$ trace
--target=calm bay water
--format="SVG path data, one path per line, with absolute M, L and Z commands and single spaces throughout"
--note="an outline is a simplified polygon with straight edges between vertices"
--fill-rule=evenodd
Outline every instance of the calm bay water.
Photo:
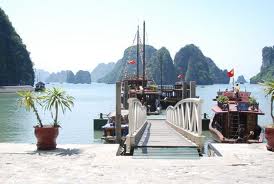
M 62 87 L 64 89 L 71 95 L 75 97 L 75 105 L 71 112 L 67 110 L 65 116 L 61 116 L 60 120 L 62 128 L 60 130 L 60 134 L 58 138 L 58 143 L 63 144 L 79 144 L 100 143 L 101 131 L 93 132 L 93 119 L 98 117 L 100 112 L 107 114 L 108 113 L 115 110 L 115 85 L 109 84 L 103 84 L 94 83 L 90 84 L 53 84 L 47 85 L 47 88 L 54 86 Z M 16 94 L 0 94 L 0 142 L 31 143 L 35 143 L 35 138 L 33 132 L 33 127 L 36 123 L 36 119 L 33 113 L 27 112 L 22 108 L 18 107 L 17 102 L 18 98 Z M 259 122 L 263 127 L 271 122 L 270 113 L 270 99 L 265 97 L 262 86 L 247 84 L 245 85 L 241 85 L 241 90 L 251 91 L 253 96 L 255 96 L 257 100 L 260 104 L 260 108 L 265 112 L 265 115 L 259 117 Z M 201 97 L 204 101 L 203 106 L 203 112 L 206 112 L 211 118 L 213 115 L 211 108 L 216 102 L 211 100 L 216 97 L 216 93 L 219 89 L 223 90 L 229 87 L 228 85 L 210 85 L 208 86 L 197 86 L 197 95 Z M 40 111 L 43 122 L 52 122 L 50 115 L 46 112 Z

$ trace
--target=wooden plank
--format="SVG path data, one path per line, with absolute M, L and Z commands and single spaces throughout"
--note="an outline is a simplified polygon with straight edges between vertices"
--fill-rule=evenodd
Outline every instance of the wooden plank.
M 137 146 L 138 147 L 197 147 L 197 146 L 177 132 L 172 128 L 168 125 L 166 124 L 165 120 L 148 120 L 148 125 L 141 138 Z

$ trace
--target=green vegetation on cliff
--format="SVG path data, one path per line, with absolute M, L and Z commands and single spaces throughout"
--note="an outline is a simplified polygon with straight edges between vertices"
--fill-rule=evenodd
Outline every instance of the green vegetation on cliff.
M 262 65 L 259 73 L 255 76 L 250 79 L 250 83 L 256 84 L 257 83 L 267 81 L 274 80 L 274 46 L 272 47 L 264 47 L 262 50 Z
M 34 76 L 33 65 L 30 58 L 29 53 L 27 50 L 20 37 L 16 32 L 4 11 L 0 7 L 0 86 L 7 85 L 34 85 Z
M 188 81 L 196 81 L 198 85 L 199 84 L 202 85 L 206 85 L 216 83 L 228 83 L 229 79 L 226 75 L 226 70 L 223 71 L 219 69 L 211 59 L 207 57 L 205 57 L 199 48 L 193 44 L 189 44 L 182 48 L 176 53 L 174 61 L 175 66 L 177 75 L 181 74 L 185 75 L 185 80 Z
M 173 61 L 168 50 L 164 47 L 163 47 L 155 52 L 154 53 L 148 62 L 147 66 L 149 78 L 152 78 L 155 82 L 156 84 L 160 84 L 161 78 L 161 66 L 161 61 L 162 63 L 162 84 L 166 85 L 169 84 L 173 84 L 176 82 L 175 69 L 173 63 Z

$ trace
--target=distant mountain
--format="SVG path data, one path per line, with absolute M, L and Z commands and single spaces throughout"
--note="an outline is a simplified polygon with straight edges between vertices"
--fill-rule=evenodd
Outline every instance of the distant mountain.
M 87 71 L 79 70 L 74 76 L 74 73 L 72 71 L 68 70 L 64 71 L 63 71 L 55 73 L 51 73 L 49 77 L 46 80 L 46 82 L 50 82 L 65 83 L 76 83 L 74 84 L 81 83 L 86 83 L 90 84 L 91 82 L 91 77 L 89 72 Z
M 96 82 L 97 82 L 97 80 L 103 77 L 107 74 L 114 68 L 115 64 L 114 62 L 110 62 L 112 63 L 104 64 L 106 63 L 101 63 L 96 66 L 91 73 L 91 81 Z
M 205 85 L 217 83 L 228 83 L 229 79 L 226 75 L 226 70 L 223 71 L 219 69 L 213 61 L 209 58 L 204 56 L 200 49 L 196 46 L 193 43 L 182 48 L 176 53 L 174 61 L 175 66 L 177 74 L 177 75 L 182 74 L 185 76 L 185 80 L 188 81 L 195 81 L 198 83 L 196 84 Z
M 91 76 L 89 72 L 87 71 L 79 70 L 75 75 L 74 83 L 80 83 L 85 84 L 83 83 L 90 84 L 91 82 Z
M 119 60 L 118 60 L 113 69 L 106 75 L 98 80 L 98 82 L 109 83 L 115 83 L 116 81 L 120 80 L 126 75 L 136 75 L 136 64 L 129 64 L 127 63 L 131 60 L 136 60 L 137 51 L 136 46 L 132 46 L 125 49 L 123 57 Z M 153 53 L 157 51 L 155 48 L 149 45 L 146 45 L 145 47 L 146 57 L 146 61 L 149 62 L 149 59 L 152 57 Z M 140 75 L 142 75 L 142 63 L 141 61 L 139 67 Z M 148 73 L 150 72 L 148 71 L 147 71 Z
M 247 82 L 244 77 L 245 76 L 242 75 L 238 76 L 238 77 L 236 81 L 236 83 L 242 83 L 240 84 L 246 83 L 247 83 Z
M 209 69 L 209 72 L 214 84 L 228 84 L 230 79 L 227 75 L 227 71 L 228 72 L 226 69 L 224 70 L 219 69 L 215 63 L 214 64 L 213 60 L 207 57 L 207 59 L 206 57 Z
M 35 82 L 40 82 L 38 81 L 45 82 L 46 82 L 46 80 L 50 75 L 50 73 L 42 69 L 35 69 Z
M 162 84 L 165 85 L 170 84 L 174 84 L 176 81 L 175 68 L 173 64 L 173 61 L 168 50 L 164 47 L 162 47 L 162 48 L 153 53 L 152 57 L 149 60 L 147 66 L 149 78 L 152 78 L 155 82 L 156 84 L 160 84 L 161 80 L 161 61 L 162 63 Z
M 146 76 L 150 79 L 154 80 L 155 84 L 160 84 L 161 74 L 161 67 L 160 63 L 162 62 L 162 76 L 163 84 L 173 84 L 176 82 L 178 74 L 183 74 L 186 81 L 195 81 L 199 84 L 204 85 L 217 83 L 220 84 L 229 84 L 229 79 L 227 76 L 227 70 L 223 70 L 219 69 L 213 61 L 209 58 L 203 55 L 201 51 L 196 45 L 190 44 L 182 48 L 176 53 L 174 63 L 168 50 L 164 47 L 158 50 L 151 46 L 146 45 Z M 114 83 L 119 80 L 120 80 L 125 76 L 136 75 L 136 64 L 128 64 L 128 62 L 132 60 L 136 60 L 136 46 L 133 46 L 126 49 L 122 58 L 119 60 L 117 62 L 112 70 L 102 78 L 98 79 L 98 82 L 110 83 Z M 140 77 L 142 74 L 142 62 L 140 62 Z
M 255 76 L 251 78 L 250 79 L 250 83 L 256 84 L 257 83 L 266 81 L 270 80 L 274 80 L 274 46 L 272 47 L 264 47 L 262 50 L 262 65 L 259 73 Z
M 73 73 L 72 71 L 68 70 L 64 71 L 63 71 L 55 73 L 51 73 L 49 77 L 46 79 L 46 82 L 56 82 L 61 83 L 68 82 L 67 80 L 69 73 Z
M 30 58 L 30 54 L 26 48 L 26 45 L 23 44 L 22 40 L 15 30 L 4 11 L 0 7 L 0 86 L 5 85 L 34 85 L 34 75 L 33 66 L 32 62 Z

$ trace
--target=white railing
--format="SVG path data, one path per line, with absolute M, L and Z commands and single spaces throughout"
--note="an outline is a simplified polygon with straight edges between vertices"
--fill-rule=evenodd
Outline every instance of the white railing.
M 180 101 L 173 107 L 174 106 L 169 106 L 166 111 L 166 119 L 169 123 L 174 125 L 184 130 L 185 131 L 197 136 L 201 136 L 202 134 L 202 126 L 201 113 L 202 99 L 198 98 L 188 98 Z
M 144 128 L 145 125 L 147 121 L 147 108 L 141 104 L 141 102 L 136 98 L 130 98 L 128 99 L 129 109 L 128 108 L 129 112 L 128 118 L 129 120 L 129 130 L 128 134 L 126 138 L 126 142 L 127 150 L 130 150 L 132 146 L 133 146 L 136 144 L 136 140 L 139 139 L 140 133 Z

